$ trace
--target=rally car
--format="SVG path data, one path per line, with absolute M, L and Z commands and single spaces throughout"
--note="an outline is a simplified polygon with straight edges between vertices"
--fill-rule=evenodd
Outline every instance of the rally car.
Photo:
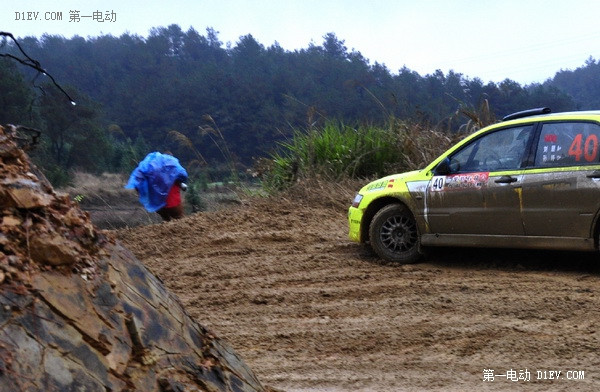
M 368 244 L 382 259 L 403 263 L 417 262 L 427 246 L 446 246 L 533 248 L 594 251 L 598 249 L 600 198 L 600 111 L 553 113 L 546 107 L 515 113 L 505 117 L 502 122 L 486 127 L 462 140 L 422 170 L 387 176 L 366 185 L 357 193 L 348 212 L 349 236 L 351 240 Z

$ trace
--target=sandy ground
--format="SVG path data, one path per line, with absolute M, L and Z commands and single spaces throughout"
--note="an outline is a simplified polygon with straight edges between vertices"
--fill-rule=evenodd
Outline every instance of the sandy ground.
M 177 222 L 162 223 L 118 231 L 119 238 L 180 297 L 186 308 L 197 321 L 231 343 L 266 385 L 289 392 L 312 391 L 417 391 L 534 390 L 595 391 L 600 389 L 600 258 L 595 254 L 469 249 L 436 249 L 420 264 L 402 266 L 382 263 L 366 249 L 347 240 L 345 208 L 338 206 L 317 206 L 301 201 L 257 199 L 217 212 L 195 214 Z

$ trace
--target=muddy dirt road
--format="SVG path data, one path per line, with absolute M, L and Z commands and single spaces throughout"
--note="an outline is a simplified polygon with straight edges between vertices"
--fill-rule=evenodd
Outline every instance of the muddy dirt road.
M 592 254 L 490 250 L 439 249 L 428 256 L 424 263 L 404 266 L 383 264 L 358 245 L 347 240 L 344 208 L 281 200 L 262 200 L 250 201 L 224 211 L 197 214 L 178 221 L 118 231 L 119 238 L 178 295 L 193 317 L 232 344 L 265 385 L 287 391 L 398 391 L 537 390 L 594 391 L 600 388 L 600 257 Z

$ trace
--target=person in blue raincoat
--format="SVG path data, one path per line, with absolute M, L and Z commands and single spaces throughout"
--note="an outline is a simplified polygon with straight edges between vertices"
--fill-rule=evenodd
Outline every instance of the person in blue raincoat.
M 166 221 L 183 217 L 184 213 L 180 191 L 186 189 L 186 182 L 188 178 L 187 171 L 181 165 L 178 159 L 168 154 L 163 154 L 159 152 L 152 152 L 147 155 L 138 165 L 131 174 L 125 188 L 130 189 L 136 189 L 139 196 L 139 200 L 148 212 L 156 212 Z

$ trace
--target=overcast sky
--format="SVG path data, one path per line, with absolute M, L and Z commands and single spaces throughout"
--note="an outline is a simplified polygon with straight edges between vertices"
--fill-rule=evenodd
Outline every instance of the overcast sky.
M 106 34 L 118 36 L 126 32 L 146 37 L 151 28 L 177 24 L 185 31 L 192 27 L 204 36 L 207 26 L 218 30 L 220 40 L 234 46 L 241 36 L 251 34 L 267 48 L 276 42 L 286 50 L 306 48 L 311 42 L 321 46 L 325 34 L 332 32 L 350 49 L 358 51 L 373 64 L 377 62 L 385 64 L 394 74 L 404 66 L 424 76 L 439 69 L 446 73 L 451 69 L 468 77 L 497 82 L 508 78 L 523 84 L 542 82 L 560 70 L 580 68 L 590 56 L 600 60 L 600 0 L 300 0 L 145 0 L 141 1 L 121 0 L 19 0 L 0 4 L 0 30 L 10 32 L 17 37 L 40 36 L 45 33 L 70 37 L 77 35 L 85 37 Z M 92 19 L 96 11 L 102 18 Z M 79 21 L 72 20 L 78 14 Z

